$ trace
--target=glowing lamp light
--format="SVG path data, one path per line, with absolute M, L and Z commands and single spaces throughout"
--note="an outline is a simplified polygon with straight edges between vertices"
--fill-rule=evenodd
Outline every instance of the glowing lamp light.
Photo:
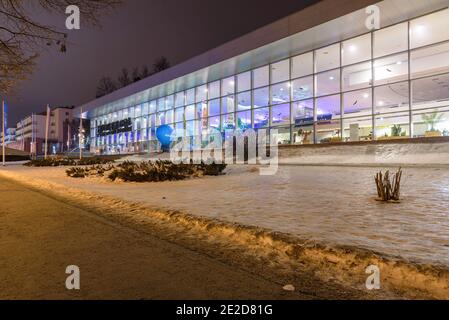
M 414 28 L 414 32 L 419 35 L 422 35 L 425 31 L 426 27 L 423 25 L 418 25 Z

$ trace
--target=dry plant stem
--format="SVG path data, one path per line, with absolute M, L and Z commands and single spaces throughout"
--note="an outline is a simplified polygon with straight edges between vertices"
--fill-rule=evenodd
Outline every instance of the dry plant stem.
M 386 171 L 384 175 L 381 171 L 375 175 L 375 179 L 378 196 L 381 201 L 400 201 L 400 187 L 402 176 L 402 170 L 403 169 L 399 168 L 396 174 L 393 175 L 392 180 L 390 177 L 390 171 Z

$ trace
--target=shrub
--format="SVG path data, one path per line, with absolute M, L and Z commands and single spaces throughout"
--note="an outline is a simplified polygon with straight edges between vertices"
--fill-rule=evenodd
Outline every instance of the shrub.
M 95 165 L 108 164 L 114 162 L 114 161 L 101 158 L 97 157 L 91 158 L 84 158 L 80 160 L 79 159 L 63 158 L 51 158 L 35 160 L 32 160 L 24 164 L 25 166 L 34 167 L 47 167 L 70 166 L 74 166 Z
M 146 162 L 138 163 L 126 161 L 116 166 L 110 164 L 107 166 L 100 164 L 85 168 L 74 167 L 65 171 L 69 177 L 82 178 L 89 176 L 107 176 L 110 180 L 114 181 L 118 179 L 128 182 L 153 182 L 170 181 L 183 180 L 190 177 L 199 177 L 207 175 L 216 176 L 223 174 L 223 170 L 226 168 L 226 164 L 177 164 L 167 161 Z
M 224 164 L 203 164 L 175 164 L 169 161 L 143 162 L 139 164 L 132 162 L 125 161 L 111 172 L 108 177 L 113 181 L 117 179 L 132 182 L 153 182 L 170 181 L 183 180 L 189 177 L 197 177 L 207 175 L 217 176 L 221 174 L 226 167 Z
M 86 176 L 86 172 L 84 168 L 76 167 L 72 167 L 74 168 L 67 169 L 66 172 L 67 176 L 74 178 L 85 178 Z

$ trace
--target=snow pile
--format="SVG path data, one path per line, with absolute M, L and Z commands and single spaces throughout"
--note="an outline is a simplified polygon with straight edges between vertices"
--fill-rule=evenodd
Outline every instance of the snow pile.
M 325 165 L 357 165 L 361 166 L 374 165 L 394 165 L 411 166 L 415 165 L 440 166 L 444 166 L 449 165 L 449 142 L 443 142 L 441 143 L 406 143 L 364 144 L 358 145 L 346 144 L 327 146 L 297 147 L 281 147 L 279 163 L 284 164 Z
M 407 169 L 404 175 L 405 187 L 404 201 L 399 204 L 384 204 L 374 201 L 375 189 L 370 168 L 292 167 L 280 167 L 278 175 L 271 177 L 261 177 L 251 168 L 240 166 L 230 166 L 227 176 L 186 181 L 143 184 L 110 183 L 99 179 L 69 180 L 60 168 L 38 169 L 15 167 L 0 171 L 2 175 L 64 198 L 70 202 L 79 203 L 119 220 L 128 219 L 138 224 L 155 224 L 162 228 L 178 227 L 177 232 L 171 232 L 176 237 L 180 236 L 179 230 L 187 230 L 195 241 L 215 241 L 228 246 L 241 248 L 242 252 L 264 258 L 278 267 L 311 272 L 326 281 L 331 279 L 360 288 L 366 278 L 365 268 L 370 265 L 380 266 L 383 285 L 394 291 L 414 292 L 417 296 L 429 296 L 439 298 L 449 298 L 449 229 L 448 208 L 449 172 L 439 169 Z

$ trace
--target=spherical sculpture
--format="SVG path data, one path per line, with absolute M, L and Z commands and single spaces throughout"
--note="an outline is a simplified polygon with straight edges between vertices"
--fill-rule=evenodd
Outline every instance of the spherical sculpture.
M 171 136 L 173 132 L 173 129 L 168 125 L 162 125 L 157 129 L 156 134 L 157 138 L 161 144 L 162 150 L 165 151 L 169 150 L 170 145 L 171 141 Z

